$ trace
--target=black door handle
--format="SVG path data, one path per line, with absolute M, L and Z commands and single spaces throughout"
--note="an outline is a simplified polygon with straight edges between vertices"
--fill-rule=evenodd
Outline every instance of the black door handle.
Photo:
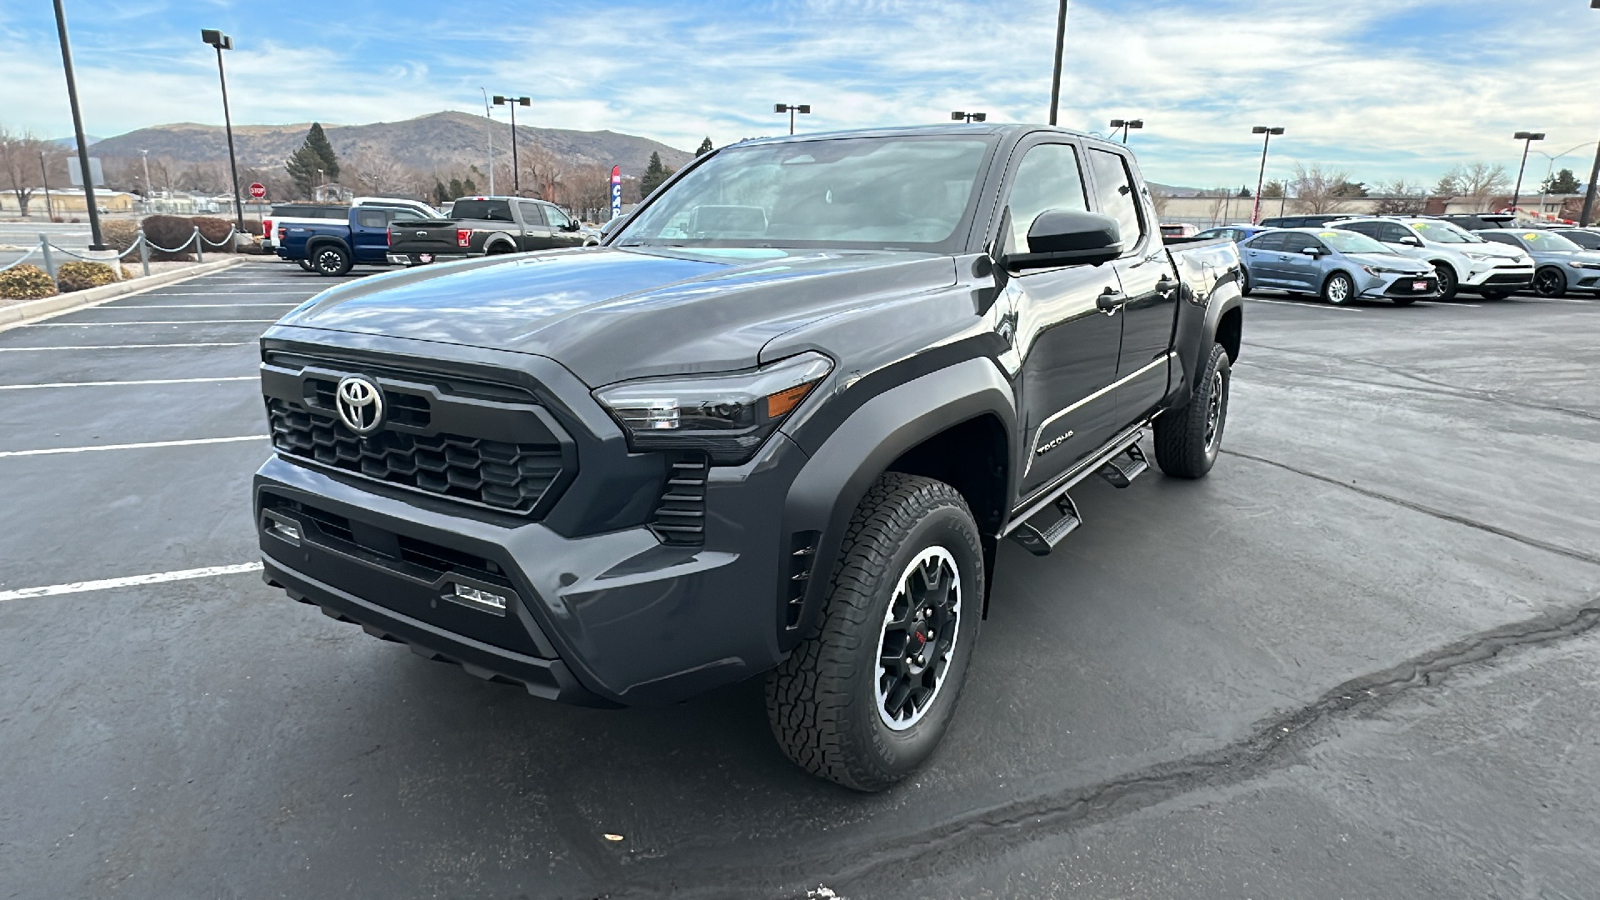
M 1097 298 L 1097 306 L 1099 310 L 1107 314 L 1113 314 L 1129 301 L 1126 294 L 1121 292 L 1108 289 Z
M 1165 293 L 1174 290 L 1180 286 L 1180 282 L 1170 276 L 1164 275 L 1157 283 L 1156 287 L 1158 292 Z

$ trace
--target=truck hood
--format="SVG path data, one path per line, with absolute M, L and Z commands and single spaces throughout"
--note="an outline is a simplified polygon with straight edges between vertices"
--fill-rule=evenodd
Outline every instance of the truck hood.
M 955 268 L 952 257 L 904 251 L 788 251 L 764 249 L 604 249 L 555 252 L 427 266 L 351 282 L 321 293 L 280 320 L 282 325 L 423 340 L 536 354 L 556 359 L 592 387 L 643 376 L 736 370 L 756 365 L 761 348 L 772 338 L 816 320 L 858 307 L 954 284 Z

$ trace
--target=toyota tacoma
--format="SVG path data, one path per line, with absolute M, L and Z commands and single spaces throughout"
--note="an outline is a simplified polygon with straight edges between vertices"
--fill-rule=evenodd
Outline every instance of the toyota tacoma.
M 540 697 L 604 707 L 669 703 L 762 674 L 770 725 L 786 755 L 812 773 L 859 790 L 884 790 L 924 762 L 950 724 L 977 643 L 1001 539 L 1043 556 L 1082 523 L 1070 489 L 1095 475 L 1123 488 L 1148 468 L 1142 438 L 1167 476 L 1201 478 L 1218 458 L 1242 324 L 1237 250 L 1227 239 L 1164 245 L 1149 192 L 1124 146 L 1041 126 L 952 125 L 746 141 L 699 157 L 607 233 L 603 246 L 451 263 L 378 275 L 330 289 L 288 314 L 262 336 L 262 384 L 275 452 L 254 478 L 254 510 L 268 583 L 336 618 L 487 680 L 515 684 Z

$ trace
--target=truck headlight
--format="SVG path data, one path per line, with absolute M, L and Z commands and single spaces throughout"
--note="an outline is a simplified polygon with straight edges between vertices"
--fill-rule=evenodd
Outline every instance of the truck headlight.
M 594 391 L 594 395 L 623 427 L 631 449 L 637 452 L 656 450 L 701 450 L 707 452 L 714 463 L 728 465 L 746 462 L 769 436 L 831 370 L 833 361 L 817 352 L 806 352 L 751 371 L 730 374 L 678 376 L 627 382 Z

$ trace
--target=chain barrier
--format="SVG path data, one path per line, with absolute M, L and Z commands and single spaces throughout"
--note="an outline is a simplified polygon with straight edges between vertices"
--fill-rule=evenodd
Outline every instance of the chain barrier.
M 22 264 L 35 254 L 39 252 L 38 248 L 31 248 L 23 256 L 13 262 L 0 267 L 0 273 L 11 268 Z

